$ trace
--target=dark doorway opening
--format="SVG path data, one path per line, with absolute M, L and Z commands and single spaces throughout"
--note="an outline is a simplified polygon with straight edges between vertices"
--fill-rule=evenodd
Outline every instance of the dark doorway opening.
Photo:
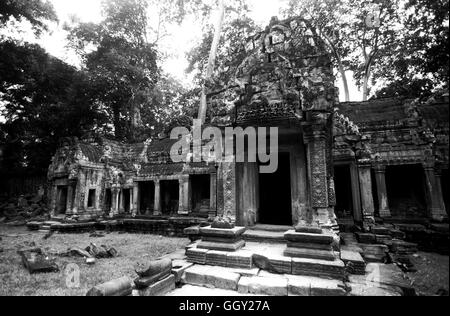
M 262 224 L 277 225 L 287 225 L 291 226 L 293 224 L 292 215 L 291 181 L 290 166 L 290 157 L 289 153 L 279 153 L 279 159 L 278 170 L 272 174 L 264 174 L 260 173 L 259 178 L 259 195 L 260 199 L 259 222 Z
M 211 175 L 193 175 L 190 177 L 191 185 L 191 201 L 192 209 L 194 213 L 207 213 L 210 211 L 211 191 Z
M 155 186 L 154 182 L 142 182 L 140 183 L 139 183 L 140 205 L 140 211 L 141 215 L 149 214 L 153 212 L 154 211 L 155 195 Z
M 422 165 L 407 165 L 405 166 L 389 166 L 386 170 L 386 180 L 387 192 L 390 210 L 393 217 L 416 218 L 427 217 L 427 207 L 425 191 L 424 171 Z
M 68 188 L 67 186 L 58 186 L 57 189 L 57 199 L 56 212 L 58 215 L 62 215 L 66 214 L 67 208 Z
M 93 208 L 95 207 L 96 191 L 95 189 L 91 189 L 90 191 L 89 189 L 88 202 L 88 208 Z
M 179 205 L 179 181 L 173 180 L 168 180 L 164 181 L 161 181 L 161 199 L 162 213 L 165 215 L 169 215 L 178 213 Z
M 353 218 L 354 211 L 353 202 L 353 195 L 351 181 L 351 176 L 350 165 L 341 165 L 339 166 L 335 166 L 334 170 L 335 172 L 334 176 L 335 184 L 336 200 L 337 204 L 335 208 L 336 214 L 339 219 L 348 219 Z
M 105 213 L 109 213 L 111 211 L 112 205 L 112 190 L 110 189 L 106 189 L 105 192 L 105 196 L 104 209 Z
M 124 210 L 125 213 L 130 213 L 131 211 L 131 198 L 130 193 L 131 195 L 131 190 L 129 189 L 124 189 L 122 192 L 123 196 Z
M 446 169 L 442 171 L 441 183 L 442 187 L 442 192 L 445 206 L 447 214 L 449 214 L 449 199 L 450 195 L 448 193 L 450 189 L 449 184 L 449 169 Z

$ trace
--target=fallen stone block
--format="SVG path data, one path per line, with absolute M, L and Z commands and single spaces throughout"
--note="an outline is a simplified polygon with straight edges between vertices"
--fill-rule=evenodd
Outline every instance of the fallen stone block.
M 157 296 L 162 296 L 176 289 L 176 279 L 174 275 L 171 275 L 155 283 L 144 289 L 138 290 L 139 297 L 140 296 L 148 297 Z
M 133 288 L 133 282 L 129 277 L 124 277 L 119 279 L 107 282 L 103 284 L 97 286 L 88 291 L 87 296 L 105 296 L 103 297 L 111 296 L 115 297 L 122 296 L 128 296 L 132 294 Z
M 153 285 L 154 283 L 158 282 L 163 279 L 170 275 L 172 270 L 172 260 L 168 259 L 160 259 L 162 260 L 157 260 L 150 263 L 148 268 L 144 271 L 135 271 L 139 276 L 139 278 L 135 280 L 136 287 L 139 289 L 143 289 Z
M 33 249 L 18 251 L 18 254 L 21 256 L 23 265 L 31 274 L 42 273 L 47 273 L 58 272 L 59 268 L 54 260 L 49 258 L 43 253 L 41 249 L 37 248 Z
M 352 274 L 361 275 L 365 275 L 366 268 L 366 264 L 360 253 L 351 251 L 341 250 L 341 259 L 344 263 L 345 264 L 347 273 Z
M 238 292 L 241 294 L 269 295 L 270 296 L 288 296 L 288 280 L 284 276 L 272 277 L 268 278 L 264 277 L 260 277 L 242 277 L 239 281 L 238 288 Z

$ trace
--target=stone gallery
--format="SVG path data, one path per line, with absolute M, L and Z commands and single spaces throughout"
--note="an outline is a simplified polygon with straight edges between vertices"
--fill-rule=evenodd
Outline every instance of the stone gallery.
M 282 21 L 274 19 L 266 30 L 249 39 L 246 46 L 246 56 L 240 60 L 234 78 L 229 82 L 213 82 L 209 84 L 207 126 L 225 127 L 277 127 L 279 131 L 278 170 L 271 174 L 258 173 L 261 162 L 234 162 L 232 156 L 215 163 L 199 162 L 172 163 L 169 152 L 177 140 L 163 137 L 136 144 L 127 144 L 101 137 L 89 136 L 82 139 L 70 138 L 62 140 L 48 172 L 50 210 L 54 218 L 80 221 L 124 218 L 161 222 L 172 219 L 186 220 L 190 224 L 189 219 L 212 219 L 218 216 L 230 217 L 237 226 L 250 228 L 258 224 L 278 226 L 307 226 L 336 233 L 343 224 L 370 226 L 378 219 L 400 222 L 423 219 L 438 223 L 448 219 L 448 198 L 443 194 L 448 188 L 449 144 L 449 95 L 436 97 L 424 102 L 402 98 L 381 99 L 358 103 L 340 103 L 330 57 L 323 42 L 301 18 Z

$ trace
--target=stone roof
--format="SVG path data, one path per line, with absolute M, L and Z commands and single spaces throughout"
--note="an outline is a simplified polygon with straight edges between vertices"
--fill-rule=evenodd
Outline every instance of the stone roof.
M 384 125 L 389 122 L 397 122 L 409 119 L 405 111 L 404 99 L 400 98 L 387 98 L 385 99 L 373 100 L 366 102 L 351 102 L 341 103 L 338 105 L 339 113 L 350 119 L 354 123 L 362 126 L 365 125 L 375 125 L 379 124 Z
M 91 145 L 82 143 L 80 143 L 79 146 L 83 155 L 87 158 L 90 162 L 99 163 L 103 155 L 103 150 L 98 146 Z

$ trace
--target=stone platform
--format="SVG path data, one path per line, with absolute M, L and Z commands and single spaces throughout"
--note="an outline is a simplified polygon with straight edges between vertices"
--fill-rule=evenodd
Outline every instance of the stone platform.
M 313 259 L 329 261 L 334 261 L 338 258 L 333 249 L 334 236 L 323 232 L 320 228 L 306 227 L 299 230 L 292 230 L 285 233 L 284 237 L 287 241 L 287 247 L 283 254 L 288 257 L 308 259 Z
M 230 229 L 225 229 L 213 228 L 210 226 L 200 228 L 201 242 L 197 246 L 198 249 L 205 249 L 214 251 L 233 252 L 237 251 L 245 246 L 245 242 L 242 237 L 247 228 L 243 227 L 237 227 Z

